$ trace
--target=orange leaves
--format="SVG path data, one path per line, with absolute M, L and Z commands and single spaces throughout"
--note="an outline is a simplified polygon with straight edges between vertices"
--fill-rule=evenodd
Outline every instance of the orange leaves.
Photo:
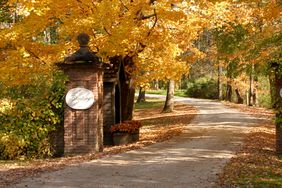
M 228 29 L 232 29 L 229 25 L 230 21 L 246 25 L 251 25 L 255 24 L 254 17 L 259 15 L 256 11 L 260 10 L 267 21 L 271 18 L 276 18 L 280 10 L 279 7 L 270 4 L 264 9 L 253 8 L 253 4 L 227 1 L 172 1 L 162 0 L 149 3 L 149 1 L 111 0 L 96 1 L 88 0 L 72 0 L 58 1 L 50 0 L 42 1 L 10 0 L 11 5 L 17 5 L 17 13 L 21 15 L 22 19 L 10 29 L 0 30 L 0 49 L 9 46 L 16 50 L 23 47 L 27 52 L 26 56 L 30 55 L 30 57 L 22 57 L 25 61 L 29 60 L 49 64 L 55 61 L 59 61 L 63 60 L 64 56 L 71 54 L 77 48 L 76 37 L 79 33 L 84 32 L 88 33 L 91 37 L 90 47 L 95 51 L 104 59 L 117 55 L 126 56 L 124 55 L 137 56 L 137 66 L 141 72 L 142 68 L 151 75 L 146 77 L 152 77 L 164 78 L 173 77 L 179 77 L 189 69 L 189 64 L 205 55 L 194 47 L 194 42 L 205 29 L 213 29 L 217 27 Z M 54 27 L 53 32 L 58 36 L 54 45 L 47 44 L 43 39 L 43 32 L 49 27 Z M 193 55 L 186 56 L 182 56 L 187 52 Z M 256 27 L 250 26 L 250 31 Z M 12 64 L 16 62 L 9 62 Z
M 111 126 L 110 131 L 111 133 L 120 132 L 135 133 L 133 132 L 139 131 L 139 130 L 142 126 L 141 122 L 140 121 L 132 120 L 130 121 L 125 121 L 121 123 L 117 124 Z

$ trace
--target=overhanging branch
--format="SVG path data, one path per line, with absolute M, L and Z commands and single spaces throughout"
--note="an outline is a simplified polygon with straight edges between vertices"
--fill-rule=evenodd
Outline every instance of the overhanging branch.
M 104 27 L 103 28 L 108 35 L 111 36 L 111 32 L 110 34 L 107 29 Z
M 30 55 L 39 60 L 44 64 L 46 64 L 48 63 L 43 60 L 33 52 L 31 50 L 27 49 L 25 49 Z
M 156 12 L 156 9 L 154 9 L 154 13 L 155 19 L 154 23 L 147 35 L 148 38 L 151 34 L 157 23 L 158 19 Z
M 129 10 L 129 8 L 124 4 L 122 0 L 119 0 L 123 6 L 128 12 Z

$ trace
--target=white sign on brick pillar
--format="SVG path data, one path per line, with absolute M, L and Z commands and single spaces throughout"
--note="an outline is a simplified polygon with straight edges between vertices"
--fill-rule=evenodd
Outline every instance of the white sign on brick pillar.
M 66 96 L 66 104 L 71 108 L 77 110 L 86 110 L 90 108 L 94 103 L 95 101 L 93 92 L 87 89 L 81 87 L 77 87 L 69 90 Z

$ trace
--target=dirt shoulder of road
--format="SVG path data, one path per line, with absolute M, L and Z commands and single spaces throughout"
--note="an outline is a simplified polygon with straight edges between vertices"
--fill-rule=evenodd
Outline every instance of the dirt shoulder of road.
M 107 156 L 126 152 L 131 150 L 140 149 L 155 143 L 164 141 L 176 136 L 179 135 L 195 116 L 197 114 L 197 110 L 193 107 L 188 105 L 180 104 L 176 104 L 174 112 L 170 113 L 161 113 L 162 108 L 160 107 L 148 109 L 136 110 L 134 113 L 134 119 L 142 122 L 143 126 L 140 130 L 140 140 L 135 143 L 127 145 L 119 146 L 106 147 L 103 152 L 99 153 L 94 153 L 72 157 L 65 157 L 53 159 L 36 160 L 26 161 L 0 161 L 0 187 L 19 182 L 22 179 L 28 177 L 34 177 L 39 175 L 44 172 L 56 171 L 70 165 L 90 161 L 96 159 L 102 158 Z
M 237 152 L 235 157 L 230 160 L 219 175 L 217 187 L 282 187 L 282 160 L 276 155 L 275 150 L 275 127 L 273 122 L 274 114 L 272 110 L 258 107 L 252 107 L 224 102 L 225 105 L 232 108 L 235 108 L 241 111 L 249 114 L 256 117 L 262 118 L 266 121 L 262 121 L 261 126 L 253 129 L 246 137 L 243 145 L 241 149 Z

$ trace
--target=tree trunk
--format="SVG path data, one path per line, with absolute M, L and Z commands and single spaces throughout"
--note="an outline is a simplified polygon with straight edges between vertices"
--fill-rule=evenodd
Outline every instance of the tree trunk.
M 44 31 L 44 42 L 48 44 L 51 44 L 52 40 L 51 35 L 51 31 L 50 27 L 47 27 Z
M 227 67 L 227 71 L 226 78 L 227 76 L 226 95 L 226 100 L 230 102 L 232 101 L 232 85 L 233 73 L 234 68 L 233 67 L 234 64 L 231 62 L 230 61 Z
M 130 77 L 131 76 L 124 71 L 124 67 L 128 66 L 130 67 L 134 67 L 134 62 L 132 61 L 132 57 L 127 57 L 117 57 L 113 58 L 114 61 L 118 61 L 122 63 L 122 68 L 120 72 L 120 86 L 121 104 L 120 102 L 121 108 L 121 121 L 132 120 L 133 116 L 135 90 L 133 82 L 134 80 Z
M 15 10 L 12 15 L 13 24 L 17 23 L 18 19 L 17 6 L 18 6 L 16 2 L 15 6 Z
M 235 89 L 235 91 L 237 98 L 237 104 L 243 104 L 244 101 L 240 94 L 238 89 Z
M 250 103 L 249 98 L 250 100 L 249 94 L 249 90 L 246 90 L 246 96 L 245 94 L 246 98 L 246 105 L 249 106 L 250 106 Z
M 279 74 L 279 69 L 281 69 L 281 68 L 278 63 L 272 63 L 272 67 L 274 71 L 274 80 L 273 84 L 275 85 L 271 85 L 271 88 L 274 88 L 273 94 L 274 100 L 274 104 L 276 119 L 275 123 L 276 127 L 276 150 L 277 154 L 282 154 L 282 98 L 280 94 L 281 93 L 280 91 L 282 87 L 282 76 L 280 72 Z
M 159 90 L 159 80 L 155 80 L 154 83 L 154 90 Z
M 222 88 L 223 90 L 222 81 L 222 66 L 220 65 L 218 65 L 218 99 L 221 100 L 223 99 L 223 95 Z
M 165 104 L 163 110 L 163 112 L 172 112 L 174 107 L 174 93 L 175 81 L 173 80 L 169 80 L 167 86 L 167 94 Z
M 249 80 L 250 78 L 249 85 L 249 97 L 248 101 L 249 99 L 249 104 L 247 105 L 252 106 L 254 105 L 253 101 L 254 103 L 254 74 L 253 76 L 254 72 L 254 64 L 252 64 L 250 76 Z
M 133 116 L 134 103 L 135 91 L 134 87 L 130 86 L 132 85 L 129 83 L 133 81 L 131 79 L 128 84 L 128 81 L 122 81 L 121 84 L 121 121 L 132 120 Z
M 145 89 L 144 89 L 141 87 L 140 86 L 139 93 L 137 100 L 137 103 L 144 102 L 145 100 Z
M 269 93 L 270 91 L 271 103 L 271 107 L 274 108 L 275 94 L 275 86 L 274 88 L 275 84 L 275 76 L 274 71 L 271 70 L 269 73 L 269 79 L 270 89 Z
M 250 76 L 250 82 L 248 96 L 249 97 L 248 100 L 249 101 L 248 106 L 253 106 L 253 93 L 252 80 L 252 76 Z
M 229 81 L 227 83 L 226 96 L 226 100 L 231 102 L 232 100 L 232 87 Z
M 254 76 L 253 91 L 253 102 L 252 102 L 254 106 L 258 105 L 258 97 L 257 86 L 256 85 L 258 84 L 256 84 L 258 81 L 258 77 L 256 76 Z

